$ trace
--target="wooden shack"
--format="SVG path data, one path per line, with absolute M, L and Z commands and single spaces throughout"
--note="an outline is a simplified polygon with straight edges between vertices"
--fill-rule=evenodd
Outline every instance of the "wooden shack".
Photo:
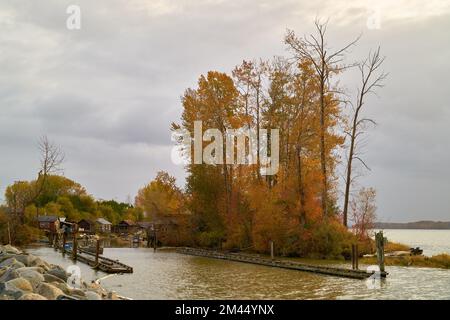
M 107 220 L 103 218 L 99 218 L 95 221 L 95 225 L 97 232 L 104 233 L 110 233 L 111 231 L 112 223 Z
M 57 216 L 53 216 L 41 215 L 42 216 L 38 216 L 37 220 L 38 220 L 39 229 L 54 233 L 59 229 L 59 224 L 60 222 Z
M 130 220 L 121 220 L 117 225 L 114 232 L 126 234 L 130 234 L 136 232 L 138 229 L 138 227 L 135 222 L 134 222 Z
M 89 233 L 95 233 L 96 227 L 95 222 L 91 220 L 85 219 L 81 219 L 83 220 L 78 221 L 78 227 L 80 232 Z

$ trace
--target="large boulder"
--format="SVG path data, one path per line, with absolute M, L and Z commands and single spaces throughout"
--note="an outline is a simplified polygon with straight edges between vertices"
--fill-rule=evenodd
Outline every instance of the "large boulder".
M 7 267 L 15 269 L 21 268 L 26 266 L 25 265 L 14 258 L 10 258 L 0 263 L 0 267 Z
M 36 256 L 27 254 L 22 254 L 20 255 L 14 255 L 14 258 L 19 261 L 23 263 L 26 266 L 30 266 L 32 260 L 36 259 Z
M 29 268 L 29 267 L 27 268 L 21 268 L 16 270 L 21 278 L 27 279 L 32 285 L 35 289 L 40 283 L 45 281 L 45 279 L 43 275 L 35 270 Z
M 55 300 L 60 296 L 65 294 L 62 290 L 51 284 L 46 283 L 42 282 L 37 288 L 35 292 L 41 295 L 50 300 Z
M 46 271 L 43 268 L 39 267 L 22 267 L 24 268 L 19 268 L 15 270 L 18 272 L 19 272 L 31 270 L 35 271 L 41 274 L 42 274 Z
M 70 291 L 70 295 L 82 298 L 86 298 L 86 294 L 85 291 L 81 290 L 82 289 L 78 289 L 74 288 L 76 289 L 71 289 Z
M 72 294 L 72 290 L 70 289 L 66 283 L 56 282 L 47 282 L 49 283 L 62 291 L 67 295 L 71 295 Z
M 3 245 L 5 246 L 0 246 L 0 254 L 20 254 L 23 252 L 18 249 L 9 245 Z
M 38 257 L 34 257 L 34 259 L 30 259 L 30 261 L 28 265 L 30 267 L 40 267 L 47 271 L 50 269 L 50 264 Z
M 1 269 L 0 267 L 0 277 L 4 276 L 2 275 L 4 274 L 10 269 L 6 267 L 2 267 Z
M 5 267 L 4 271 L 0 276 L 0 283 L 3 283 L 8 281 L 19 277 L 19 275 L 16 269 L 11 268 L 7 268 Z
M 46 271 L 46 273 L 52 275 L 61 279 L 65 282 L 67 281 L 68 277 L 68 275 L 66 271 L 62 268 L 58 266 L 53 266 L 52 268 Z
M 20 297 L 18 300 L 47 300 L 46 298 L 38 294 L 34 293 L 26 293 L 21 296 Z
M 4 283 L 0 283 L 0 295 L 5 295 L 13 297 L 17 299 L 25 293 L 30 292 L 34 291 L 33 290 L 31 283 L 27 280 L 23 278 L 17 278 L 8 281 Z
M 0 263 L 2 263 L 2 262 L 11 258 L 14 258 L 18 255 L 7 254 L 3 254 L 5 255 L 0 255 Z
M 51 274 L 45 273 L 43 276 L 45 280 L 45 282 L 51 283 L 54 282 L 59 283 L 66 284 L 66 282 L 60 278 L 55 276 Z

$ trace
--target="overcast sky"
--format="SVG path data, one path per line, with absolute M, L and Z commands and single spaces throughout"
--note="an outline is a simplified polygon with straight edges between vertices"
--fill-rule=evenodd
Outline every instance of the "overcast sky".
M 370 49 L 381 45 L 382 53 L 388 57 L 383 68 L 390 74 L 385 86 L 366 106 L 379 125 L 370 131 L 365 159 L 372 170 L 361 180 L 360 185 L 376 187 L 378 194 L 378 214 L 381 220 L 390 222 L 423 219 L 450 220 L 450 84 L 448 78 L 450 71 L 450 1 L 436 1 L 346 1 L 272 0 L 259 1 L 191 0 L 82 0 L 76 1 L 54 0 L 1 0 L 0 5 L 0 191 L 2 200 L 5 187 L 14 181 L 35 179 L 39 164 L 39 156 L 36 145 L 39 137 L 44 134 L 63 147 L 66 154 L 65 175 L 84 185 L 96 198 L 125 200 L 153 178 L 158 170 L 165 170 L 174 175 L 184 184 L 183 168 L 171 163 L 170 123 L 179 119 L 181 112 L 180 97 L 186 88 L 195 86 L 198 76 L 210 70 L 229 71 L 243 59 L 266 58 L 286 53 L 282 39 L 288 27 L 300 35 L 312 33 L 314 17 L 329 18 L 330 45 L 338 46 L 362 33 L 362 38 L 348 58 L 357 60 L 364 57 Z M 81 9 L 81 30 L 69 30 L 66 26 L 68 5 L 78 5 Z M 343 80 L 351 93 L 353 75 L 349 74 Z

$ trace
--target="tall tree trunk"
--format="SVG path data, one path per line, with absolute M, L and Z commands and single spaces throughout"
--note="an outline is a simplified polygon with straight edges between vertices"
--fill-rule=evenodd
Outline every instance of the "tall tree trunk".
M 356 133 L 358 114 L 359 110 L 357 110 L 354 117 L 353 122 L 353 126 L 351 136 L 351 140 L 349 153 L 347 167 L 346 177 L 345 194 L 344 198 L 343 219 L 343 223 L 345 227 L 348 227 L 348 211 L 350 191 L 351 182 L 352 166 L 355 145 Z
M 259 83 L 258 81 L 258 86 L 256 92 L 256 120 L 257 140 L 257 167 L 256 165 L 257 173 L 256 171 L 258 182 L 262 181 L 261 180 L 260 165 L 260 156 L 259 158 L 260 150 L 260 100 L 259 102 L 260 96 L 260 92 Z M 260 77 L 259 80 L 260 82 Z
M 300 198 L 300 223 L 303 227 L 306 223 L 306 219 L 305 202 L 305 194 L 304 190 L 303 181 L 302 162 L 301 151 L 302 147 L 299 143 L 297 148 L 298 168 L 298 186 Z
M 322 209 L 323 217 L 326 217 L 328 213 L 328 189 L 327 176 L 326 161 L 325 138 L 325 133 L 326 129 L 325 122 L 325 99 L 324 95 L 325 89 L 325 78 L 322 74 L 320 84 L 320 157 L 321 161 L 322 183 Z M 324 61 L 322 61 L 322 68 L 323 72 L 325 68 Z

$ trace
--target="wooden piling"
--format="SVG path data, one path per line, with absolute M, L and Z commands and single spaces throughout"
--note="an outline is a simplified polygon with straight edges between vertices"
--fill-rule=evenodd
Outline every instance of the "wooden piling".
M 274 242 L 272 241 L 270 241 L 270 248 L 271 256 L 271 260 L 274 260 Z
M 381 230 L 380 232 L 376 233 L 375 237 L 377 250 L 377 259 L 380 270 L 380 272 L 384 273 L 385 271 L 385 266 L 384 247 L 385 239 Z
M 356 270 L 355 252 L 355 244 L 352 244 L 351 247 L 351 256 L 352 266 L 352 270 Z
M 65 248 L 67 239 L 67 235 L 65 231 L 63 234 L 63 240 L 62 247 L 61 251 L 62 249 L 62 253 L 64 256 L 65 252 Z
M 77 242 L 77 237 L 76 226 L 73 226 L 73 231 L 72 229 L 73 235 L 73 239 L 72 252 L 72 256 L 73 260 L 77 260 L 77 253 L 78 249 Z
M 100 239 L 98 239 L 96 243 L 96 250 L 95 261 L 95 265 L 97 266 L 99 262 L 99 258 L 100 246 Z
M 351 256 L 352 262 L 352 269 L 355 270 L 359 270 L 359 256 L 358 245 L 356 244 L 352 244 L 352 252 Z

